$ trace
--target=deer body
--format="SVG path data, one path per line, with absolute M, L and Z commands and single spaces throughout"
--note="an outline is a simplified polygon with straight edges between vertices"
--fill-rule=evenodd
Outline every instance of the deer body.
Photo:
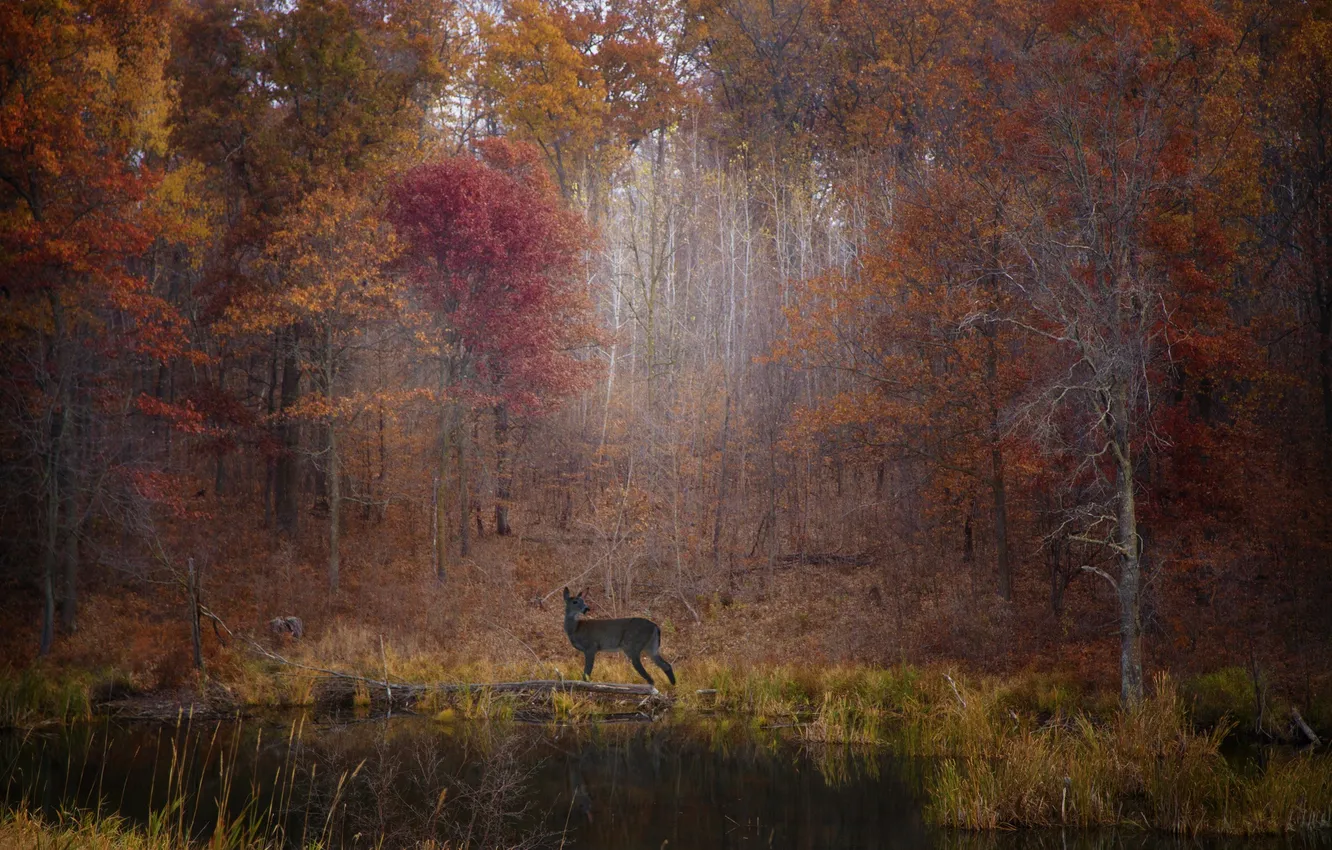
M 622 651 L 639 674 L 655 689 L 655 683 L 642 664 L 641 655 L 646 652 L 655 665 L 665 673 L 672 685 L 676 682 L 671 665 L 660 655 L 660 628 L 653 622 L 644 618 L 628 618 L 597 620 L 579 620 L 580 616 L 590 610 L 582 593 L 572 596 L 566 586 L 564 593 L 566 608 L 564 624 L 566 633 L 573 647 L 583 653 L 585 661 L 583 679 L 588 679 L 592 673 L 595 657 L 598 652 Z

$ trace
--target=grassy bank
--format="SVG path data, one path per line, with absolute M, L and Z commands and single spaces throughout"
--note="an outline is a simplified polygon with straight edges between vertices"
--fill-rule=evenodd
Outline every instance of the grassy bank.
M 87 813 L 46 819 L 24 810 L 0 812 L 0 847 L 16 850 L 42 850 L 49 848 L 88 850 L 192 850 L 203 846 L 213 850 L 275 850 L 287 846 L 281 840 L 236 836 L 216 835 L 206 843 L 201 843 L 170 832 L 159 832 L 135 826 L 118 816 Z M 464 850 L 462 846 L 428 840 L 416 844 L 414 850 Z M 314 841 L 305 846 L 313 849 L 325 846 L 322 842 Z M 375 843 L 365 843 L 367 847 L 375 847 Z
M 55 723 L 86 719 L 90 716 L 93 696 L 98 678 L 86 671 L 41 668 L 34 666 L 20 672 L 0 671 L 0 728 L 24 728 L 47 723 Z
M 1053 675 L 1033 673 L 1007 678 L 965 676 L 951 668 L 837 666 L 827 667 L 736 667 L 716 662 L 685 664 L 670 710 L 683 716 L 718 713 L 758 728 L 787 727 L 809 745 L 890 746 L 901 754 L 925 759 L 924 780 L 928 819 L 939 825 L 974 830 L 1065 825 L 1080 827 L 1132 826 L 1175 833 L 1272 834 L 1332 828 L 1332 755 L 1283 748 L 1255 751 L 1257 758 L 1226 758 L 1222 745 L 1235 727 L 1232 717 L 1249 718 L 1252 692 L 1214 687 L 1218 675 L 1177 685 L 1167 676 L 1157 677 L 1144 704 L 1122 710 L 1114 694 Z M 422 683 L 478 683 L 556 677 L 577 678 L 581 671 L 574 664 L 445 665 L 430 654 L 326 643 L 298 647 L 290 654 L 304 664 L 382 678 L 386 667 L 392 680 Z M 630 708 L 579 693 L 514 696 L 467 688 L 447 695 L 431 694 L 417 707 L 445 724 L 475 719 L 503 722 L 519 715 L 572 724 L 596 723 L 606 712 Z M 237 703 L 268 706 L 309 705 L 316 697 L 316 677 L 312 672 L 248 658 L 219 673 L 229 675 L 228 690 Z M 92 690 L 87 678 L 45 683 L 26 674 L 0 684 L 0 704 L 8 717 L 35 718 L 46 712 L 60 718 L 87 716 Z M 635 681 L 627 663 L 609 658 L 598 663 L 596 680 Z M 370 703 L 370 694 L 360 686 L 356 701 Z M 1238 693 L 1234 707 L 1225 704 L 1229 692 Z
M 45 819 L 25 809 L 0 812 L 0 847 L 13 848 L 88 848 L 92 850 L 175 850 L 184 846 L 163 836 L 151 836 L 145 831 L 133 828 L 122 819 L 114 816 L 73 815 L 52 819 Z
M 135 826 L 119 816 L 89 812 L 65 814 L 55 818 L 44 818 L 23 808 L 0 813 L 0 848 L 79 848 L 83 850 L 187 850 L 201 845 L 174 831 L 157 828 Z M 221 834 L 205 845 L 216 850 L 274 850 L 282 845 L 277 841 Z
M 1044 720 L 1006 708 L 999 690 L 961 689 L 955 705 L 939 711 L 920 740 L 922 749 L 940 758 L 926 785 L 931 820 L 942 825 L 975 830 L 1068 824 L 1082 827 L 1134 825 L 1180 834 L 1215 833 L 1251 835 L 1318 830 L 1332 827 L 1332 759 L 1320 754 L 1279 751 L 1268 754 L 1266 764 L 1234 764 L 1220 751 L 1228 726 L 1196 728 L 1174 683 L 1162 675 L 1156 679 L 1154 693 L 1139 706 L 1097 718 L 1080 711 L 1060 712 Z
M 674 711 L 683 714 L 714 712 L 740 716 L 756 727 L 793 726 L 802 739 L 813 744 L 888 745 L 901 753 L 930 759 L 925 782 L 929 819 L 936 824 L 974 830 L 1067 825 L 1083 827 L 1135 826 L 1175 833 L 1271 834 L 1332 828 L 1332 756 L 1284 749 L 1264 753 L 1265 763 L 1225 757 L 1221 747 L 1240 719 L 1249 730 L 1253 720 L 1252 689 L 1217 684 L 1245 681 L 1231 670 L 1176 684 L 1168 676 L 1157 677 L 1148 699 L 1138 707 L 1122 710 L 1114 693 L 1087 687 L 1065 678 L 1036 673 L 1004 678 L 970 677 L 946 668 L 838 666 L 822 667 L 773 666 L 739 668 L 716 662 L 695 662 L 686 668 L 675 694 Z M 443 668 L 389 655 L 390 670 L 411 671 L 416 681 L 480 682 L 580 674 L 575 665 Z M 443 717 L 512 717 L 517 702 L 484 692 L 470 692 L 428 705 Z M 555 722 L 595 722 L 599 709 L 594 699 L 578 694 L 555 694 L 548 711 Z M 627 664 L 598 662 L 597 680 L 635 681 Z M 386 661 L 365 655 L 359 669 L 373 677 Z

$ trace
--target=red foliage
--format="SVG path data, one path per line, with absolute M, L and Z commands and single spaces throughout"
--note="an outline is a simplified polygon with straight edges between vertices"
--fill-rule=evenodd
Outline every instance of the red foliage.
M 548 176 L 537 164 L 537 151 L 530 145 L 493 139 L 482 146 L 484 160 L 464 155 L 413 169 L 394 186 L 389 217 L 406 245 L 406 269 L 412 286 L 444 326 L 448 340 L 475 368 L 473 391 L 507 401 L 517 413 L 537 412 L 551 399 L 572 393 L 587 376 L 589 364 L 576 356 L 575 348 L 593 337 L 589 303 L 580 281 L 589 233 L 578 216 L 563 208 Z

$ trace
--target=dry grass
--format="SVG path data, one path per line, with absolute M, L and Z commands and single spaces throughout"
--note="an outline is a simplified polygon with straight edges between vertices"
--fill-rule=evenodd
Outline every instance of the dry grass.
M 61 848 L 84 850 L 192 850 L 197 847 L 206 846 L 215 850 L 276 850 L 287 845 L 278 840 L 247 837 L 239 840 L 213 840 L 204 845 L 186 840 L 175 834 L 157 833 L 133 825 L 117 815 L 69 814 L 53 819 L 45 819 L 25 809 L 0 812 L 0 848 L 16 850 L 39 850 Z M 459 845 L 428 839 L 414 845 L 413 850 L 466 850 Z M 317 841 L 306 845 L 313 848 L 325 846 Z M 371 842 L 368 847 L 377 847 Z
M 180 850 L 190 845 L 176 842 L 169 836 L 150 836 L 144 830 L 133 828 L 123 819 L 113 815 L 97 817 L 88 814 L 63 816 L 53 820 L 44 819 L 24 809 L 0 813 L 0 848 L 85 848 L 89 850 Z
M 1215 833 L 1252 834 L 1299 831 L 1332 826 L 1332 759 L 1308 753 L 1274 757 L 1264 770 L 1236 771 L 1219 752 L 1227 727 L 1196 730 L 1171 679 L 1160 676 L 1153 695 L 1136 708 L 1113 712 L 1107 722 L 1096 722 L 1086 714 L 1059 715 L 1043 724 L 1004 707 L 1001 690 L 964 689 L 965 706 L 959 702 L 936 714 L 928 747 L 942 759 L 927 783 L 930 816 L 938 824 L 969 829 L 991 829 L 1066 824 L 1087 827 L 1133 824 L 1179 834 Z

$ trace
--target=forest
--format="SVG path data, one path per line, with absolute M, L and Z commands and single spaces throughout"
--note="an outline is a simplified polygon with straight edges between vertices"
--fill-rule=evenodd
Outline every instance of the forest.
M 250 644 L 275 645 L 307 664 L 425 680 L 578 676 L 580 659 L 561 628 L 561 588 L 585 589 L 595 617 L 651 616 L 686 692 L 705 686 L 700 670 L 921 667 L 970 676 L 1043 676 L 1133 707 L 1171 677 L 1197 712 L 1212 702 L 1252 729 L 1284 736 L 1291 710 L 1321 734 L 1332 731 L 1332 70 L 1332 3 L 1274 0 L 259 0 L 5 0 L 0 18 L 0 675 L 155 693 L 263 699 Z M 597 678 L 637 681 L 618 661 L 598 668 Z

